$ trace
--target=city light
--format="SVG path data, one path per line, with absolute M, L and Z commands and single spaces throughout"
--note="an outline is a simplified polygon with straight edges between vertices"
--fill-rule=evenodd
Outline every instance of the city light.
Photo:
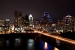
M 14 31 L 14 27 L 15 29 L 14 24 L 11 29 L 12 31 L 13 33 Z
M 60 36 L 52 35 L 51 34 L 42 32 L 43 33 L 40 32 L 40 34 L 43 34 L 43 35 L 51 37 L 62 41 L 70 43 L 74 45 L 75 45 L 75 40 L 73 40 L 66 38 Z M 39 31 L 35 31 L 38 32 L 39 32 Z
M 46 41 L 44 44 L 44 49 L 48 49 L 48 45 Z

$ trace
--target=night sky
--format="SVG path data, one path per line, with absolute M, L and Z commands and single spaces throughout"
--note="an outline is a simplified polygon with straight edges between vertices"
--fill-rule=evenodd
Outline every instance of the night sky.
M 62 19 L 64 16 L 69 15 L 75 16 L 75 1 L 73 0 L 0 0 L 0 19 L 4 19 L 9 18 L 13 23 L 14 19 L 14 11 L 17 10 L 23 13 L 22 14 L 24 17 L 26 14 L 30 15 L 28 14 L 32 14 L 35 20 L 36 19 L 40 19 L 42 16 L 44 12 L 49 12 L 50 15 L 55 23 L 56 23 L 58 19 Z

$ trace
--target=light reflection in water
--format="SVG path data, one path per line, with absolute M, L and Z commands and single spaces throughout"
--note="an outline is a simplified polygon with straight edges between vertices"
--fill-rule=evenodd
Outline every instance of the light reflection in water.
M 54 50 L 59 50 L 59 49 L 55 47 Z
M 6 45 L 8 48 L 9 44 L 9 40 L 6 40 Z
M 34 40 L 32 39 L 28 39 L 27 43 L 28 41 L 28 44 L 27 49 L 30 50 L 34 50 Z
M 28 47 L 32 47 L 34 43 L 34 40 L 33 39 L 29 39 L 28 42 Z
M 46 42 L 40 41 L 40 49 L 43 50 L 52 50 L 52 46 Z
M 20 38 L 16 38 L 14 42 L 15 42 L 15 46 L 21 45 L 20 44 L 21 42 Z
M 46 49 L 48 49 L 48 45 L 46 41 L 44 44 L 44 49 L 48 50 Z
M 59 47 L 60 45 L 60 40 L 56 39 L 56 42 Z

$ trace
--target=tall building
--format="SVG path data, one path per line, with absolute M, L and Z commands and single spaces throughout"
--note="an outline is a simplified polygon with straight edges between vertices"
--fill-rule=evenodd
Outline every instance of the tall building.
M 40 20 L 40 25 L 43 31 L 44 30 L 46 26 L 47 28 L 52 25 L 53 21 L 49 14 L 49 12 L 44 12 L 44 13 L 41 19 Z
M 58 26 L 62 27 L 63 25 L 63 20 L 58 20 L 58 24 L 57 22 Z
M 64 26 L 64 30 L 70 31 L 74 31 L 74 26 L 75 28 L 74 24 L 75 26 L 75 18 L 69 15 L 68 15 L 63 18 Z
M 5 21 L 5 26 L 9 27 L 10 25 L 10 21 L 11 20 L 7 19 Z
M 44 12 L 44 13 L 41 19 L 40 20 L 41 25 L 44 26 L 51 25 L 53 22 L 52 18 L 50 17 L 49 12 Z
M 29 26 L 29 16 L 27 15 L 26 14 L 23 18 L 23 22 L 22 22 L 24 26 L 27 26 L 25 27 Z
M 0 33 L 3 34 L 4 32 L 4 30 L 5 26 L 4 28 L 5 24 L 5 21 L 2 19 L 0 19 Z
M 18 27 L 22 26 L 22 13 L 18 11 L 15 11 L 14 14 L 14 23 L 15 27 L 20 26 Z
M 31 13 L 29 16 L 29 26 L 33 27 L 33 17 Z
M 14 25 L 17 26 L 18 26 L 18 11 L 15 11 L 14 14 Z
M 9 33 L 9 32 L 10 28 L 9 30 L 10 26 L 10 20 L 9 19 L 5 19 L 5 34 L 8 33 Z
M 40 22 L 42 22 L 44 17 L 46 17 L 49 22 L 53 22 L 52 18 L 50 17 L 49 12 L 44 12 L 44 13 L 41 19 L 40 18 Z
M 23 17 L 22 19 L 22 13 L 18 11 L 15 11 L 14 14 L 14 28 L 15 26 L 14 31 L 17 32 L 21 32 L 21 29 L 23 25 L 22 21 Z
M 5 23 L 3 19 L 0 19 L 0 26 L 4 26 L 4 22 Z
M 40 23 L 38 19 L 34 19 L 34 28 L 39 29 L 40 27 Z

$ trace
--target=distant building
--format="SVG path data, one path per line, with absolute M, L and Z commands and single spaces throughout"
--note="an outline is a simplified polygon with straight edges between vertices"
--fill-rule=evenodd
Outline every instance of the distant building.
M 32 27 L 33 27 L 33 17 L 31 13 L 29 16 L 29 26 Z
M 15 27 L 19 26 L 18 27 L 22 26 L 22 13 L 18 11 L 15 11 L 14 14 L 14 23 Z
M 4 32 L 4 30 L 5 26 L 4 28 L 5 24 L 5 21 L 2 19 L 0 19 L 0 33 L 3 34 Z
M 63 20 L 64 26 L 64 30 L 69 31 L 74 31 L 75 23 L 75 18 L 69 15 L 68 15 L 64 17 Z
M 5 29 L 5 34 L 8 33 L 9 33 L 10 25 L 10 20 L 9 19 L 5 19 L 5 25 L 4 29 L 5 27 L 4 31 Z
M 39 29 L 40 27 L 40 23 L 38 19 L 34 19 L 34 28 Z
M 10 21 L 11 20 L 7 19 L 5 21 L 5 26 L 9 27 L 10 25 Z
M 47 18 L 49 22 L 53 22 L 52 18 L 50 17 L 49 12 L 44 12 L 44 13 L 41 19 L 40 18 L 40 22 L 42 22 L 44 17 L 48 17 Z
M 22 13 L 18 11 L 15 11 L 14 14 L 14 25 L 15 29 L 14 27 L 15 32 L 21 32 L 21 29 L 23 25 L 22 21 L 23 23 Z
M 0 26 L 4 26 L 5 21 L 2 19 L 0 19 Z
M 59 25 L 57 26 L 63 27 L 63 20 L 58 20 L 57 24 Z
M 53 22 L 52 18 L 50 17 L 49 12 L 44 12 L 44 13 L 41 19 L 40 20 L 40 24 L 42 28 L 42 30 L 45 30 L 45 27 L 51 26 Z
M 49 14 L 49 12 L 44 12 L 44 13 L 41 19 L 40 20 L 41 24 L 46 26 L 46 25 L 54 23 L 53 22 L 53 21 Z
M 29 26 L 29 16 L 27 15 L 26 14 L 23 18 L 23 22 L 22 20 L 23 26 L 27 26 L 25 27 Z

